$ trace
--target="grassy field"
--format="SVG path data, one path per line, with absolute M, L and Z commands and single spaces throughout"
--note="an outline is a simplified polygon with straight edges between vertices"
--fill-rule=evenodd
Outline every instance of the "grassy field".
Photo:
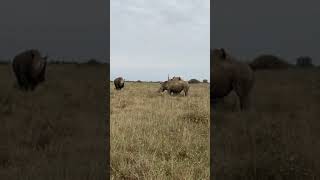
M 255 71 L 256 83 L 254 90 L 253 112 L 247 112 L 231 111 L 237 104 L 234 94 L 226 98 L 225 102 L 213 107 L 212 132 L 212 142 L 213 154 L 211 157 L 213 174 L 215 179 L 250 179 L 254 180 L 259 179 L 319 179 L 320 175 L 320 141 L 318 140 L 320 136 L 320 69 L 291 69 L 276 71 L 277 70 Z
M 22 92 L 13 87 L 15 78 L 9 65 L 0 65 L 0 124 L 0 179 L 30 179 L 34 180 L 41 179 L 59 180 L 66 179 L 106 179 L 107 147 L 107 139 L 106 135 L 107 127 L 107 101 L 106 83 L 108 78 L 107 65 L 55 65 L 49 64 L 47 71 L 47 79 L 45 83 L 40 85 L 34 92 Z
M 210 109 L 209 94 L 209 84 L 198 84 L 190 86 L 189 96 L 185 97 L 182 94 L 177 96 L 170 96 L 166 93 L 162 94 L 157 93 L 160 83 L 139 83 L 131 82 L 125 84 L 125 88 L 120 91 L 116 91 L 112 82 L 110 87 L 111 93 L 111 117 L 110 121 L 111 135 L 111 171 L 112 179 L 209 179 L 209 113 Z

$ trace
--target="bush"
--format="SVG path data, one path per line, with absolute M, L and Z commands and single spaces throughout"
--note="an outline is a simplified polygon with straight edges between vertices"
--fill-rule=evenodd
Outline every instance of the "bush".
M 265 69 L 286 69 L 290 67 L 290 64 L 284 60 L 279 58 L 279 57 L 272 55 L 261 55 L 256 58 L 250 63 L 249 62 L 250 67 L 254 70 Z
M 97 60 L 93 59 L 91 59 L 87 61 L 87 64 L 94 65 L 100 64 Z
M 203 83 L 208 83 L 208 81 L 209 80 L 205 79 L 204 78 Z
M 190 79 L 188 82 L 191 84 L 200 83 L 200 81 L 196 79 Z
M 296 62 L 296 66 L 299 67 L 313 67 L 314 65 L 312 63 L 312 58 L 308 56 L 301 56 L 297 58 Z

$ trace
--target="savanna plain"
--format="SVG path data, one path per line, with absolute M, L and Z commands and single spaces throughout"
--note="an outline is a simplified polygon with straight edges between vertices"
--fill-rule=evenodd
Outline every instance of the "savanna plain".
M 211 157 L 214 179 L 250 179 L 254 180 L 261 179 L 320 179 L 320 141 L 319 143 L 320 132 L 320 68 L 294 68 L 285 70 L 261 70 L 255 72 L 255 86 L 253 90 L 253 106 L 252 111 L 247 111 L 241 112 L 237 109 L 238 103 L 235 94 L 230 94 L 223 102 L 212 107 L 213 118 L 211 123 L 212 131 L 212 155 Z
M 109 77 L 108 66 L 104 64 L 93 65 L 83 64 L 48 64 L 47 71 L 46 81 L 38 86 L 34 92 L 23 92 L 15 88 L 15 79 L 10 64 L 2 64 L 0 67 L 0 134 L 0 179 L 31 179 L 35 180 L 40 179 L 56 180 L 67 179 L 106 179 L 107 157 L 107 126 L 108 102 L 106 89 Z
M 110 111 L 110 124 L 111 132 L 110 136 L 111 156 L 111 179 L 209 179 L 210 166 L 209 161 L 209 126 L 210 110 L 209 87 L 208 83 L 191 84 L 188 96 L 181 95 L 171 96 L 166 93 L 157 93 L 160 83 L 144 82 L 126 82 L 125 87 L 121 90 L 115 90 L 112 81 L 110 85 L 111 98 Z

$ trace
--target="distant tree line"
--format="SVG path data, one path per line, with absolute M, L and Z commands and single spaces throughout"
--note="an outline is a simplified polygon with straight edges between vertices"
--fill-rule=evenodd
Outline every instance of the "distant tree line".
M 107 64 L 106 62 L 102 62 L 92 58 L 86 61 L 83 61 L 79 62 L 81 61 L 71 60 L 62 60 L 52 59 L 47 62 L 50 64 L 85 64 L 92 65 Z M 8 64 L 12 62 L 9 60 L 0 60 L 0 64 Z
M 0 60 L 0 64 L 9 64 L 11 62 L 8 60 Z
M 289 63 L 285 60 L 277 56 L 269 54 L 264 54 L 254 58 L 252 62 L 249 62 L 250 67 L 254 70 L 273 69 L 286 69 L 295 67 L 300 68 L 302 68 L 315 67 L 310 56 L 302 56 L 298 57 L 295 61 L 297 62 L 295 64 L 291 64 Z
M 187 82 L 190 84 L 194 84 L 203 83 L 209 83 L 207 79 L 203 79 L 202 82 L 200 80 L 196 79 L 191 79 Z
M 57 60 L 52 60 L 48 62 L 51 64 L 84 64 L 93 65 L 106 64 L 106 62 L 99 62 L 98 60 L 94 59 L 90 59 L 88 60 L 83 62 L 72 60 L 73 61 Z
M 312 62 L 312 58 L 308 56 L 301 56 L 297 58 L 296 62 L 296 66 L 301 67 L 314 67 L 313 63 Z
M 192 84 L 196 84 L 201 82 L 200 81 L 196 79 L 190 79 L 188 82 L 188 83 Z
M 209 83 L 207 79 L 204 79 L 202 82 L 196 79 L 191 79 L 187 82 L 191 84 L 202 83 Z M 154 83 L 159 83 L 162 81 L 149 81 L 135 80 L 137 81 L 130 80 L 126 80 L 126 82 L 141 83 L 145 82 Z M 113 82 L 113 80 L 110 80 L 110 82 Z

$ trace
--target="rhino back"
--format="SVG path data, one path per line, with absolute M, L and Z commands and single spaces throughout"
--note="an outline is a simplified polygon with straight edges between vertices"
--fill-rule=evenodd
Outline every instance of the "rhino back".
M 114 82 L 114 83 L 119 84 L 125 83 L 124 82 L 123 78 L 119 77 L 115 79 Z
M 37 50 L 31 49 L 33 50 L 28 50 L 20 53 L 14 57 L 13 62 L 14 67 L 17 68 L 17 66 L 18 66 L 23 69 L 27 68 L 31 68 L 30 66 L 32 65 L 34 61 L 41 61 L 41 59 L 40 52 Z

